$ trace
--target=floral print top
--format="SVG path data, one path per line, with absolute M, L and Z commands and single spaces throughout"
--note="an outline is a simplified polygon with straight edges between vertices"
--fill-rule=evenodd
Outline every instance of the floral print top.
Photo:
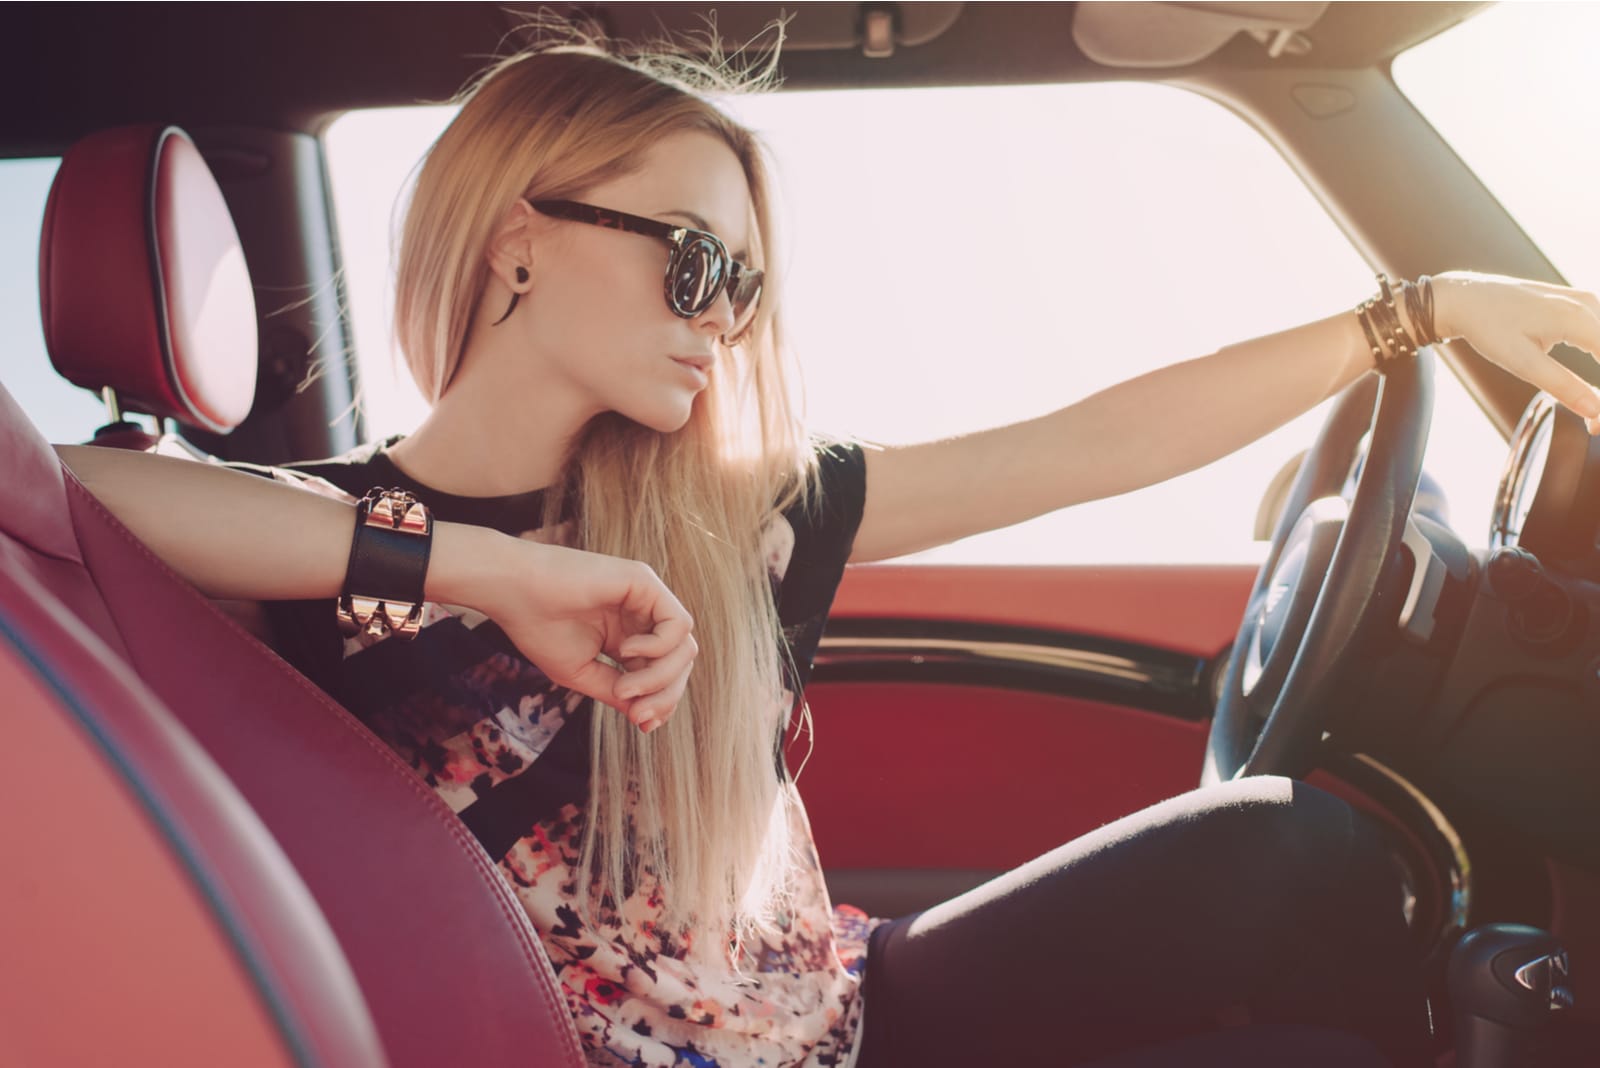
M 882 922 L 849 905 L 831 905 L 803 806 L 795 805 L 789 822 L 805 866 L 779 937 L 744 946 L 737 976 L 721 981 L 691 961 L 692 949 L 656 926 L 662 899 L 647 882 L 620 903 L 608 897 L 591 927 L 572 908 L 588 792 L 591 701 L 551 682 L 481 612 L 429 602 L 416 640 L 341 636 L 329 601 L 270 603 L 268 614 L 280 652 L 358 717 L 433 786 L 495 859 L 538 931 L 592 1066 L 755 1066 L 850 1066 L 854 1061 L 864 1006 L 860 992 L 870 934 Z M 865 464 L 858 445 L 819 443 L 820 503 L 776 515 L 766 534 L 765 554 L 780 592 L 779 613 L 799 677 L 792 683 L 803 688 L 864 507 Z M 399 435 L 330 460 L 274 467 L 230 465 L 348 501 L 375 487 L 408 489 L 429 505 L 437 519 L 488 526 L 519 536 L 541 538 L 542 492 L 473 499 L 441 493 L 410 479 L 386 456 Z M 774 739 L 776 775 L 788 781 L 780 739 Z

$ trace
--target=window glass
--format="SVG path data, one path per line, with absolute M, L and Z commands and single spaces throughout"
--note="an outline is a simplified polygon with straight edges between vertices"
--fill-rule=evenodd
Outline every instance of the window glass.
M 1600 4 L 1527 3 L 1498 4 L 1395 58 L 1394 80 L 1529 235 L 1572 286 L 1600 291 L 1600 211 L 1595 207 L 1595 178 L 1600 166 L 1600 66 L 1594 62 L 1593 45 L 1600 36 Z
M 1168 87 L 1122 84 L 772 94 L 734 100 L 730 108 L 764 135 L 778 157 L 789 326 L 805 372 L 807 411 L 813 427 L 889 443 L 926 440 L 1041 415 L 1141 372 L 1352 308 L 1376 288 L 1372 272 L 1276 152 L 1237 116 L 1203 98 Z M 1142 492 L 1088 504 L 921 554 L 921 560 L 977 562 L 1190 562 L 1258 560 L 1265 547 L 1250 540 L 1258 502 L 1277 468 L 1313 438 L 1323 413 L 1320 408 L 1217 464 Z M 372 434 L 409 429 L 423 414 L 413 387 L 390 368 L 388 254 L 395 196 L 418 157 L 451 117 L 447 109 L 354 113 L 334 124 L 327 141 Z M 1504 444 L 1447 372 L 1429 462 L 1468 541 L 1482 541 Z M 1201 416 L 1207 397 L 1161 417 L 1174 422 Z
M 53 159 L 0 160 L 0 322 L 5 323 L 4 357 L 0 357 L 0 381 L 49 441 L 63 443 L 86 441 L 97 427 L 107 422 L 106 408 L 97 396 L 69 383 L 55 372 L 48 359 L 42 332 L 38 282 L 39 247 L 45 203 L 59 160 Z

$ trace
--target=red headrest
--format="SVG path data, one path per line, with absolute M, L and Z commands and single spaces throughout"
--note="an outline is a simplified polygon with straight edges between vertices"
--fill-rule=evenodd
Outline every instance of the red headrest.
M 45 342 L 56 370 L 73 383 L 95 391 L 110 386 L 126 408 L 164 416 L 217 433 L 229 432 L 247 416 L 254 398 L 257 361 L 257 321 L 252 289 L 242 248 L 221 191 L 193 142 L 179 128 L 150 124 L 99 131 L 77 143 L 65 154 L 48 197 L 41 240 L 40 291 Z

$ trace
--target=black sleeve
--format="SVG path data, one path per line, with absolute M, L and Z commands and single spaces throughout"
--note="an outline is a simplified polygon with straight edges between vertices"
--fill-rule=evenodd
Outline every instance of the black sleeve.
M 801 501 L 783 513 L 796 535 L 790 562 L 780 588 L 778 611 L 799 677 L 796 682 L 802 688 L 809 677 L 822 632 L 864 511 L 866 487 L 865 455 L 860 445 L 852 442 L 828 442 L 818 444 L 817 491 L 810 500 Z

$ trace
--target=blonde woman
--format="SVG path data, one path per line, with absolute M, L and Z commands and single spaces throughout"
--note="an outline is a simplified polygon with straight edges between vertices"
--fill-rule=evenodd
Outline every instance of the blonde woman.
M 64 459 L 134 531 L 209 595 L 270 601 L 280 648 L 425 775 L 485 845 L 538 927 L 594 1065 L 1066 1064 L 1119 1055 L 1130 1042 L 1178 1041 L 1171 1063 L 1195 1063 L 1219 1018 L 1341 1027 L 1402 1064 L 1423 1060 L 1424 1009 L 1392 878 L 1370 830 L 1340 801 L 1285 779 L 1258 778 L 1203 790 L 1137 815 L 915 917 L 874 918 L 828 900 L 805 815 L 779 748 L 845 563 L 895 557 L 1082 501 L 1150 485 L 1223 456 L 1311 407 L 1369 370 L 1382 346 L 1350 311 L 1146 375 L 1032 422 L 906 449 L 812 443 L 797 418 L 785 374 L 768 179 L 758 142 L 685 82 L 694 65 L 621 62 L 584 47 L 521 54 L 486 71 L 425 159 L 405 219 L 397 273 L 396 337 L 432 411 L 416 430 L 331 460 L 244 473 L 153 457 L 62 447 Z M 1596 425 L 1600 395 L 1545 355 L 1556 339 L 1600 351 L 1600 318 L 1593 295 L 1514 279 L 1448 273 L 1433 280 L 1432 326 L 1397 305 L 1407 337 L 1464 336 L 1484 355 L 1553 393 Z M 348 589 L 353 504 L 373 487 L 409 490 L 436 522 L 412 638 L 376 621 L 349 635 L 337 630 L 332 599 Z

